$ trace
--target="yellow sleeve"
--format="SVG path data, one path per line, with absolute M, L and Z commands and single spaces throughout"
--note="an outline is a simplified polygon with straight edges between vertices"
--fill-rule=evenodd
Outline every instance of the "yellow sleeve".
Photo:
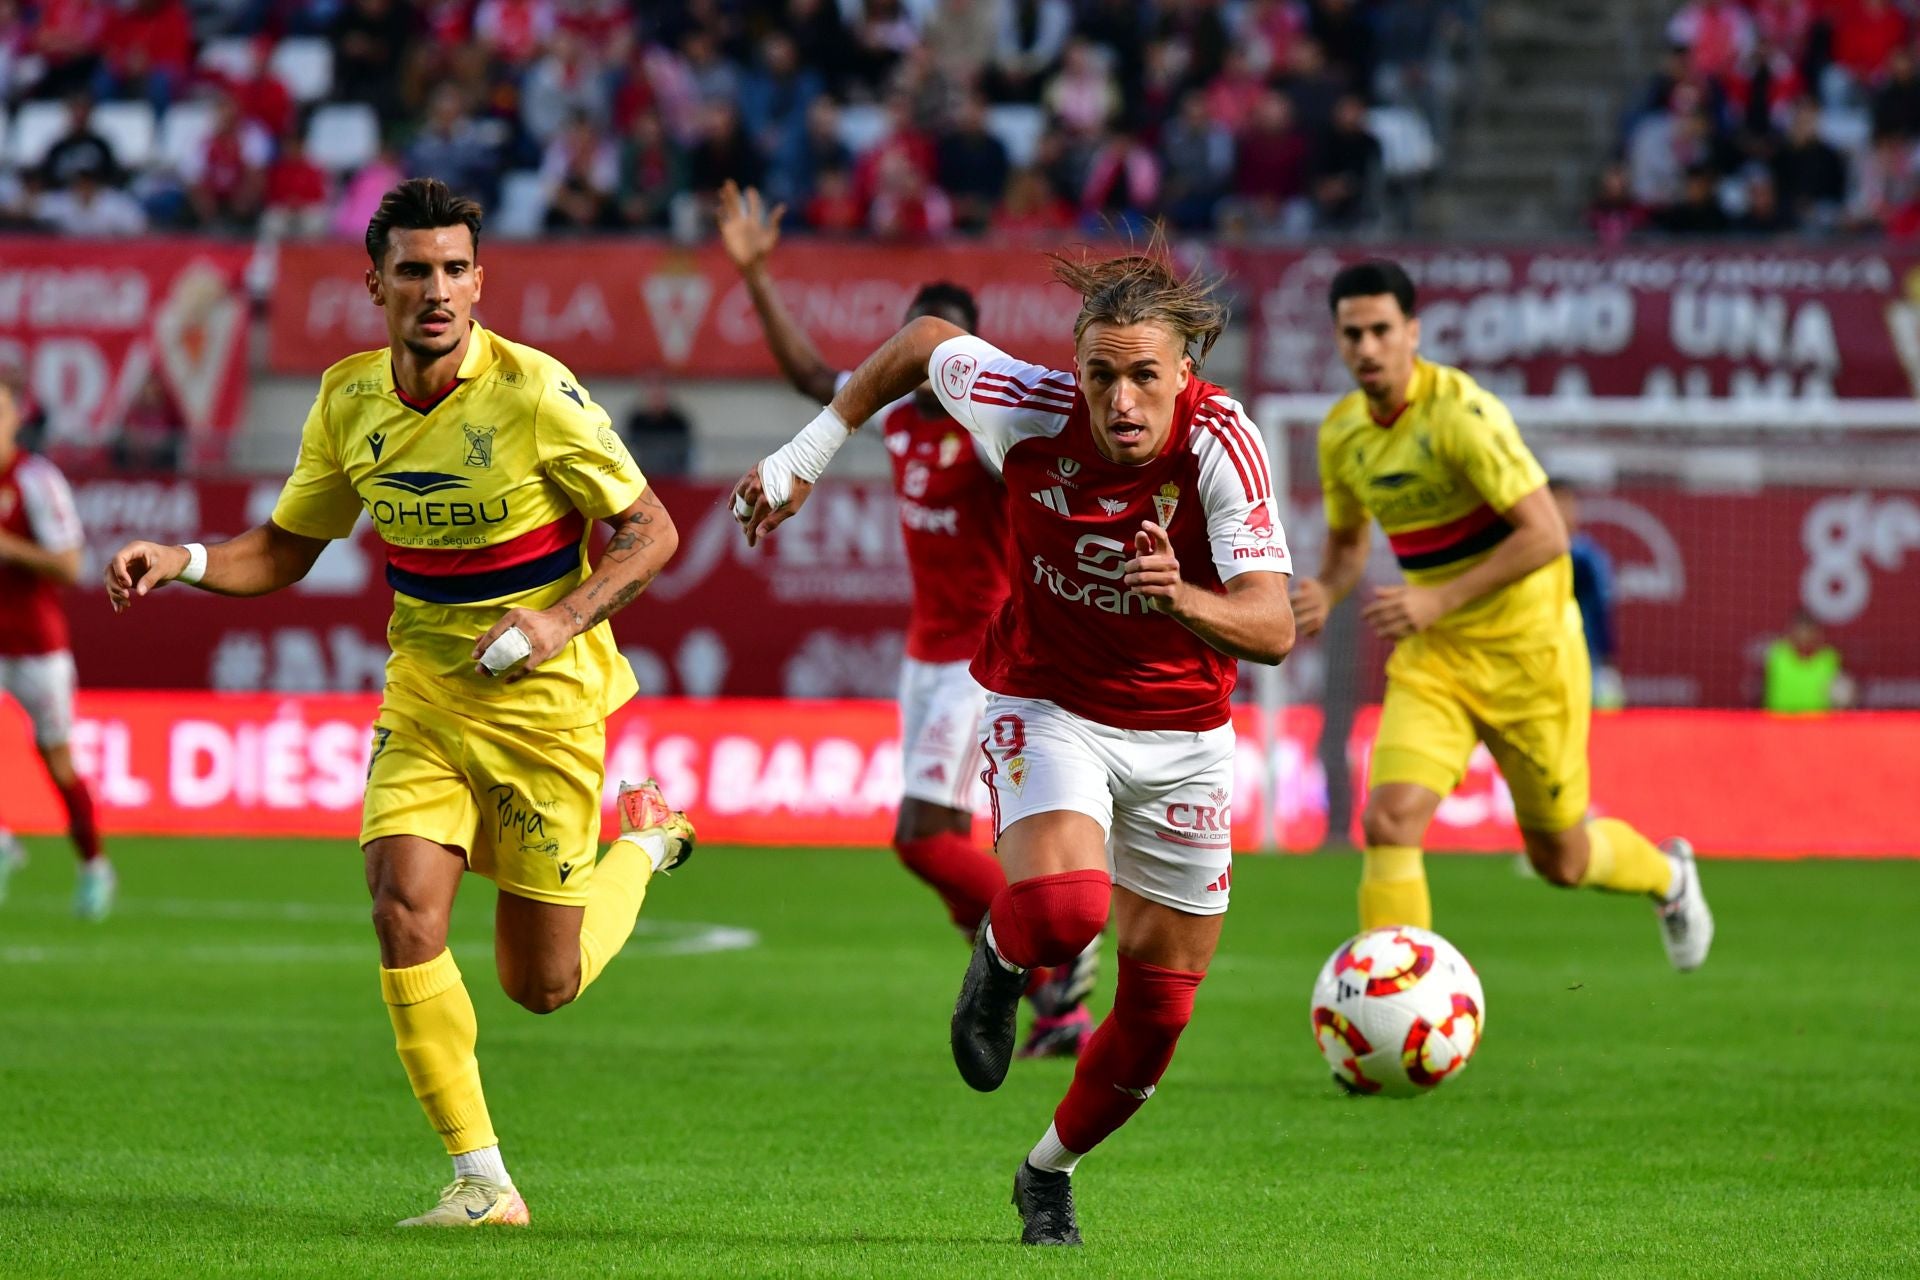
M 1463 399 L 1452 414 L 1443 415 L 1444 428 L 1436 433 L 1440 452 L 1462 472 L 1487 503 L 1502 513 L 1547 483 L 1547 476 L 1525 443 L 1506 406 L 1494 396 L 1477 391 Z
M 647 488 L 647 480 L 612 426 L 608 415 L 564 369 L 542 395 L 536 427 L 540 458 L 546 477 L 559 487 L 580 513 L 590 519 L 603 519 L 631 508 Z
M 324 384 L 304 424 L 295 469 L 284 485 L 272 515 L 272 522 L 291 533 L 311 538 L 336 539 L 350 536 L 362 506 L 347 474 L 341 469 L 323 408 L 327 393 Z
M 1338 530 L 1350 530 L 1365 524 L 1369 518 L 1369 512 L 1340 472 L 1332 433 L 1323 427 L 1319 437 L 1319 468 L 1322 482 L 1324 510 L 1328 528 Z

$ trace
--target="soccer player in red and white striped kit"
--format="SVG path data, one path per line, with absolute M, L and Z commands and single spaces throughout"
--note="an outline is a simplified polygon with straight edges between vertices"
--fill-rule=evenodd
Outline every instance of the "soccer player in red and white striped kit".
M 70 488 L 58 468 L 47 459 L 18 448 L 26 407 L 25 385 L 11 372 L 0 373 L 0 688 L 22 706 L 32 727 L 36 747 L 66 810 L 71 838 L 80 860 L 74 907 L 77 916 L 98 921 L 109 915 L 117 888 L 114 870 L 103 853 L 91 790 L 75 768 L 69 744 L 73 724 L 76 669 L 68 644 L 68 625 L 58 591 L 76 581 L 81 565 L 83 535 Z M 24 855 L 10 833 L 0 828 L 0 898 Z
M 738 482 L 734 508 L 753 544 L 798 510 L 850 427 L 925 379 L 1003 473 L 1009 495 L 1011 595 L 994 617 L 971 669 L 988 692 L 986 744 L 999 854 L 1010 884 L 995 896 L 962 986 L 950 1029 L 957 1066 L 974 1089 L 997 1089 L 1008 1069 L 1025 970 L 1070 959 L 1114 917 L 1120 958 L 1114 1008 L 1080 1056 L 1072 1086 L 1014 1177 L 1024 1244 L 1079 1244 L 1070 1177 L 1080 1159 L 1135 1114 L 1166 1072 L 1217 944 L 1230 890 L 1234 741 L 1229 704 L 1239 661 L 1282 661 L 1295 639 L 1287 588 L 1291 567 L 1260 436 L 1236 400 L 1194 373 L 1227 319 L 1201 282 L 1175 274 L 1155 251 L 1102 261 L 1052 256 L 1055 276 L 1081 294 L 1072 371 L 1023 362 L 935 316 L 914 319 L 861 365 L 820 416 Z
M 913 595 L 900 691 L 903 794 L 892 842 L 902 864 L 939 894 L 953 921 L 971 941 L 1006 879 L 1000 863 L 972 839 L 974 799 L 984 764 L 979 733 L 986 694 L 968 670 L 990 620 L 1009 594 L 1006 557 L 980 554 L 980 546 L 1006 544 L 1006 492 L 995 469 L 962 424 L 949 415 L 930 386 L 922 385 L 884 405 L 873 415 L 889 453 Z M 776 359 L 793 387 L 822 404 L 830 403 L 848 376 L 831 368 L 788 310 L 768 272 L 783 209 L 766 210 L 758 191 L 728 183 L 721 190 L 716 219 L 724 247 L 742 275 Z M 1035 1017 L 1021 1057 L 1072 1057 L 1093 1030 L 1085 1002 L 1096 981 L 1098 938 L 1079 955 L 1058 967 L 1034 969 L 1027 988 Z M 978 325 L 972 294 L 955 284 L 931 283 L 918 290 L 905 319 L 930 314 L 971 333 Z

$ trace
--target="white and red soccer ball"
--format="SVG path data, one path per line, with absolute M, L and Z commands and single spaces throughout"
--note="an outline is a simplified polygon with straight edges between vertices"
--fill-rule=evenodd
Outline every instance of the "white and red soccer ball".
M 1360 1094 L 1412 1097 L 1429 1091 L 1464 1068 L 1476 1049 L 1484 1028 L 1485 1000 L 1477 973 L 1457 949 L 1434 932 L 1410 926 L 1394 926 L 1367 931 L 1343 943 L 1323 966 L 1314 989 L 1310 1014 L 1316 1043 L 1337 1077 Z

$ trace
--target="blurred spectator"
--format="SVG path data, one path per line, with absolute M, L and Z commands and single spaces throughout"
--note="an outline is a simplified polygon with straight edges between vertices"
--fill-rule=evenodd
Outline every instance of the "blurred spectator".
M 1770 712 L 1793 714 L 1821 713 L 1848 706 L 1852 703 L 1853 681 L 1845 674 L 1839 652 L 1829 643 L 1817 620 L 1804 610 L 1795 614 L 1783 635 L 1771 642 L 1765 650 L 1763 707 Z
M 335 98 L 372 104 L 384 120 L 397 116 L 401 57 L 412 28 L 412 12 L 396 0 L 348 0 L 334 22 L 330 35 L 334 50 L 333 91 Z
M 949 83 L 961 86 L 975 86 L 994 57 L 999 34 L 1002 6 L 995 0 L 941 0 L 928 20 L 920 46 L 930 53 L 940 76 Z
M 1872 82 L 1895 49 L 1908 39 L 1908 19 L 1890 0 L 1844 0 L 1828 9 L 1832 32 L 1832 57 L 1835 66 L 1849 75 L 1856 84 L 1864 86 Z
M 1886 135 L 1876 139 L 1866 154 L 1857 185 L 1851 220 L 1857 229 L 1869 232 L 1879 232 L 1903 239 L 1913 236 L 1916 205 L 1920 200 L 1920 180 L 1915 167 L 1916 145 L 1912 139 L 1893 135 Z
M 1150 43 L 1142 5 L 1136 0 L 1082 0 L 1077 28 L 1079 34 L 1101 48 L 1118 83 L 1123 102 L 1131 107 L 1141 107 Z M 1165 116 L 1165 111 L 1149 116 L 1137 111 L 1129 111 L 1130 123 L 1136 127 L 1156 127 Z M 1171 103 L 1172 96 L 1170 91 L 1165 101 Z
M 1068 0 L 1004 0 L 1000 7 L 1001 18 L 992 63 L 987 74 L 987 91 L 996 101 L 1038 102 L 1046 82 L 1062 58 L 1073 29 L 1073 12 Z
M 575 35 L 561 31 L 550 42 L 547 51 L 530 67 L 522 87 L 520 120 L 531 140 L 544 147 L 575 117 L 583 115 L 598 125 L 609 117 L 611 104 L 606 82 L 591 50 Z
M 548 205 L 544 225 L 548 231 L 580 231 L 610 228 L 615 225 L 615 196 L 620 180 L 619 154 L 611 140 L 601 135 L 588 115 L 579 112 L 547 146 L 539 172 Z
M 1814 0 L 1752 0 L 1752 17 L 1757 35 L 1784 52 L 1798 64 L 1805 57 L 1809 33 L 1813 25 L 1815 16 Z
M 913 15 L 900 0 L 843 0 L 842 8 L 854 11 L 849 16 L 854 51 L 853 74 L 870 90 L 876 90 L 886 83 L 900 58 L 919 43 L 919 30 Z
M 1240 7 L 1234 34 L 1236 45 L 1245 49 L 1253 65 L 1263 73 L 1276 73 L 1289 65 L 1293 43 L 1309 32 L 1311 12 L 1304 0 L 1254 0 Z M 1399 6 L 1388 10 L 1389 17 Z
M 67 98 L 68 131 L 52 144 L 38 168 L 37 179 L 48 188 L 65 187 L 77 173 L 85 171 L 95 182 L 118 187 L 126 178 L 109 143 L 93 129 L 91 122 L 92 100 L 83 92 Z
M 34 218 L 47 229 L 68 235 L 87 237 L 113 237 L 139 234 L 147 229 L 146 215 L 140 204 L 125 192 L 110 184 L 106 172 L 92 164 L 81 164 L 68 170 L 66 186 L 47 191 L 35 198 L 33 209 Z
M 953 207 L 945 193 L 932 184 L 904 152 L 895 150 L 885 153 L 877 178 L 877 190 L 869 209 L 869 226 L 878 237 L 893 240 L 924 240 L 945 235 L 953 227 Z
M 1116 115 L 1120 106 L 1118 87 L 1099 48 L 1085 40 L 1075 40 L 1068 45 L 1060 70 L 1048 83 L 1043 94 L 1044 106 L 1071 131 L 1084 135 L 1096 134 Z
M 1688 83 L 1675 88 L 1670 109 L 1653 112 L 1639 122 L 1628 140 L 1627 161 L 1631 190 L 1636 201 L 1650 208 L 1659 208 L 1679 199 L 1687 171 L 1703 166 L 1717 169 L 1721 144 L 1697 89 Z
M 1331 132 L 1322 140 L 1312 165 L 1313 191 L 1317 226 L 1337 230 L 1357 229 L 1367 224 L 1377 209 L 1376 193 L 1381 176 L 1381 145 L 1367 129 L 1365 100 L 1351 93 L 1337 103 Z
M 817 170 L 814 192 L 803 210 L 807 225 L 818 233 L 830 235 L 848 235 L 863 230 L 866 225 L 866 209 L 856 192 L 851 171 L 844 167 L 832 166 Z
M 319 236 L 326 233 L 329 217 L 330 183 L 325 172 L 306 155 L 302 138 L 297 131 L 286 135 L 281 142 L 278 154 L 268 168 L 264 196 L 263 233 L 271 237 L 298 236 Z
M 698 100 L 704 104 L 723 99 L 739 103 L 742 79 L 738 66 L 724 55 L 714 34 L 705 29 L 694 29 L 684 34 L 679 45 L 680 57 Z
M 1339 69 L 1349 90 L 1362 95 L 1371 93 L 1375 63 L 1373 18 L 1361 8 L 1357 0 L 1314 0 L 1309 29 L 1321 46 L 1329 63 Z
M 1653 228 L 1668 235 L 1702 235 L 1723 233 L 1730 229 L 1730 221 L 1718 198 L 1716 175 L 1710 167 L 1702 165 L 1690 169 L 1686 174 L 1680 199 L 1654 210 Z
M 1607 552 L 1580 525 L 1580 494 L 1574 486 L 1560 477 L 1550 479 L 1550 489 L 1569 535 L 1568 551 L 1572 569 L 1572 592 L 1580 614 L 1590 660 L 1594 703 L 1597 708 L 1611 710 L 1624 705 L 1624 684 L 1617 669 L 1615 611 L 1616 603 L 1613 563 Z
M 1648 210 L 1633 198 L 1625 166 L 1614 162 L 1603 171 L 1585 214 L 1586 225 L 1600 244 L 1609 248 L 1618 247 L 1646 226 L 1649 220 Z
M 1162 200 L 1169 219 L 1177 230 L 1192 231 L 1209 229 L 1213 225 L 1215 209 L 1235 171 L 1235 150 L 1232 135 L 1209 116 L 1206 101 L 1197 89 L 1182 96 L 1176 118 L 1167 123 L 1161 134 L 1160 155 L 1163 173 Z
M 1316 40 L 1303 37 L 1292 44 L 1288 68 L 1270 82 L 1287 95 L 1299 126 L 1310 136 L 1321 136 L 1331 128 L 1335 109 L 1344 92 L 1341 78 L 1327 68 L 1325 54 Z
M 1755 168 L 1747 175 L 1744 190 L 1744 208 L 1733 221 L 1731 229 L 1741 235 L 1757 237 L 1773 237 L 1792 231 L 1792 222 L 1780 205 L 1772 178 L 1765 168 Z
M 39 0 L 31 23 L 32 37 L 31 50 L 42 66 L 34 92 L 40 97 L 59 97 L 90 89 L 101 66 L 99 53 L 109 11 L 102 0 Z
M 951 127 L 936 143 L 936 178 L 954 202 L 956 224 L 964 230 L 976 232 L 985 229 L 1006 187 L 1010 164 L 1005 145 L 987 127 L 987 103 L 975 93 L 964 99 Z
M 1219 73 L 1232 38 L 1224 19 L 1223 6 L 1218 0 L 1164 0 L 1159 4 L 1155 38 L 1173 45 L 1175 59 L 1184 70 L 1187 86 L 1203 86 Z
M 1261 97 L 1268 91 L 1267 79 L 1256 70 L 1247 50 L 1242 46 L 1235 46 L 1228 54 L 1221 73 L 1205 89 L 1206 110 L 1209 116 L 1231 134 L 1238 134 L 1247 126 Z
M 862 200 L 870 200 L 877 193 L 879 170 L 895 152 L 903 155 L 924 178 L 931 181 L 936 165 L 936 146 L 931 136 L 919 127 L 914 118 L 909 100 L 897 94 L 888 98 L 886 105 L 887 126 L 881 137 L 856 159 L 854 170 L 856 188 Z
M 149 375 L 121 416 L 119 431 L 109 449 L 114 467 L 125 471 L 170 473 L 179 471 L 186 441 L 187 425 L 185 417 L 161 375 L 157 371 Z
M 1311 140 L 1295 125 L 1290 100 L 1279 90 L 1268 90 L 1261 98 L 1247 127 L 1235 141 L 1232 221 L 1236 228 L 1257 233 L 1303 234 L 1312 223 L 1312 211 L 1308 199 L 1311 178 L 1319 177 Z M 1339 162 L 1362 164 L 1356 181 L 1366 182 L 1364 154 L 1353 154 Z
M 808 110 L 804 129 L 798 147 L 771 157 L 767 173 L 768 194 L 773 201 L 799 207 L 817 184 L 817 174 L 828 168 L 852 169 L 853 155 L 841 137 L 841 111 L 831 96 L 823 94 L 814 99 Z
M 405 162 L 410 176 L 431 177 L 443 181 L 456 192 L 480 200 L 484 206 L 492 204 L 496 194 L 499 157 L 486 129 L 470 114 L 464 92 L 454 84 L 443 84 L 433 92 L 428 104 L 426 120 L 405 150 Z
M 1738 65 L 1721 78 L 1721 88 L 1744 155 L 1764 161 L 1770 157 L 1773 144 L 1791 121 L 1792 107 L 1806 92 L 1806 85 L 1793 61 L 1785 52 L 1765 39 L 1756 39 Z
M 473 15 L 473 34 L 480 43 L 509 68 L 523 67 L 531 61 L 554 33 L 557 25 L 553 7 L 549 0 L 481 0 Z
M 1073 227 L 1073 213 L 1070 205 L 1060 197 L 1044 174 L 1031 167 L 1016 170 L 1010 178 L 1006 194 L 992 224 L 996 237 L 1025 237 L 1045 240 Z
M 734 103 L 729 99 L 709 101 L 703 109 L 701 131 L 688 156 L 688 177 L 690 190 L 704 202 L 709 201 L 725 181 L 731 179 L 743 186 L 758 186 L 762 178 L 762 161 L 744 127 Z
M 223 78 L 225 90 L 233 97 L 243 115 L 261 126 L 272 137 L 282 137 L 294 130 L 297 123 L 295 102 L 284 83 L 267 65 L 265 48 L 258 43 L 248 72 L 244 77 Z
M 95 85 L 101 97 L 146 99 L 157 111 L 163 110 L 184 85 L 192 67 L 194 51 L 191 20 L 184 0 L 127 0 L 108 17 L 102 43 L 103 64 Z
M 1803 99 L 1795 108 L 1789 135 L 1772 162 L 1773 182 L 1781 205 L 1796 227 L 1825 230 L 1835 223 L 1847 197 L 1848 181 L 1847 163 L 1839 151 L 1819 137 L 1820 107 L 1811 99 Z
M 1875 138 L 1894 137 L 1906 139 L 1920 138 L 1920 79 L 1912 50 L 1902 47 L 1891 54 L 1886 65 L 1883 79 L 1874 91 L 1871 101 L 1872 132 Z
M 830 91 L 841 94 L 845 91 L 853 73 L 852 47 L 845 28 L 838 0 L 787 0 L 784 21 L 778 25 L 794 39 L 802 64 L 820 71 Z
M 769 158 L 771 171 L 789 182 L 803 163 L 810 108 L 825 92 L 824 80 L 818 72 L 800 65 L 797 47 L 790 37 L 777 31 L 764 38 L 760 47 L 760 65 L 748 75 L 740 91 L 741 113 L 746 126 L 762 153 Z M 793 190 L 791 186 L 778 197 L 785 198 Z
M 686 188 L 687 163 L 684 152 L 666 131 L 658 113 L 649 110 L 635 117 L 623 142 L 619 164 L 619 205 L 621 221 L 630 228 L 663 230 L 669 225 L 671 204 L 676 193 Z
M 1410 103 L 1433 119 L 1437 128 L 1442 123 L 1459 81 L 1450 56 L 1461 27 L 1458 6 L 1447 0 L 1397 0 L 1381 14 L 1374 87 L 1385 100 Z
M 32 50 L 36 23 L 24 10 L 20 0 L 0 0 L 0 100 L 13 101 L 25 96 L 34 86 L 43 68 Z
M 189 201 L 199 225 L 234 230 L 249 225 L 262 209 L 267 167 L 274 153 L 271 139 L 260 126 L 244 118 L 232 96 L 223 94 L 215 100 L 215 124 L 209 135 L 188 158 L 183 171 Z
M 1109 228 L 1133 228 L 1151 214 L 1160 204 L 1160 166 L 1152 148 L 1117 125 L 1111 126 L 1089 156 L 1079 203 L 1082 225 L 1091 232 Z
M 1688 0 L 1670 20 L 1666 33 L 1670 45 L 1687 50 L 1687 63 L 1690 73 L 1701 78 L 1712 78 L 1730 73 L 1748 54 L 1755 37 L 1754 25 L 1746 9 L 1734 0 Z
M 390 145 L 382 149 L 374 161 L 353 173 L 347 181 L 335 210 L 332 225 L 334 236 L 353 242 L 363 241 L 368 224 L 386 192 L 408 176 L 400 164 L 398 155 Z
M 624 421 L 624 434 L 627 445 L 643 470 L 649 477 L 674 477 L 687 475 L 691 470 L 692 426 L 686 414 L 671 402 L 668 383 L 656 374 L 648 373 L 642 377 L 640 401 Z

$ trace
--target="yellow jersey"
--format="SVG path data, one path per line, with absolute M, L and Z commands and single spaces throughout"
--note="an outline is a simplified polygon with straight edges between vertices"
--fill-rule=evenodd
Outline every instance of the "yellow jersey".
M 1328 527 L 1348 531 L 1371 517 L 1379 522 L 1408 582 L 1424 586 L 1448 581 L 1485 559 L 1513 529 L 1501 514 L 1548 482 L 1503 403 L 1458 369 L 1417 359 L 1406 403 L 1390 423 L 1376 422 L 1364 394 L 1356 390 L 1337 402 L 1319 428 L 1319 458 Z M 1564 554 L 1524 577 L 1480 597 L 1441 617 L 1428 630 L 1457 640 L 1513 646 L 1558 643 L 1569 623 L 1578 629 L 1577 606 L 1573 603 L 1570 559 Z
M 591 523 L 629 509 L 647 489 L 644 477 L 603 411 L 563 364 L 537 350 L 499 338 L 476 324 L 456 378 L 431 403 L 412 403 L 396 386 L 390 353 L 386 348 L 347 357 L 327 370 L 303 430 L 298 459 L 273 511 L 273 522 L 294 534 L 327 539 L 347 537 L 364 509 L 385 543 L 394 604 L 389 626 L 388 688 L 450 712 L 502 724 L 567 729 L 599 722 L 636 692 L 636 681 L 605 623 L 596 625 L 515 685 L 473 674 L 472 646 L 509 608 L 544 609 L 559 601 L 586 577 Z

